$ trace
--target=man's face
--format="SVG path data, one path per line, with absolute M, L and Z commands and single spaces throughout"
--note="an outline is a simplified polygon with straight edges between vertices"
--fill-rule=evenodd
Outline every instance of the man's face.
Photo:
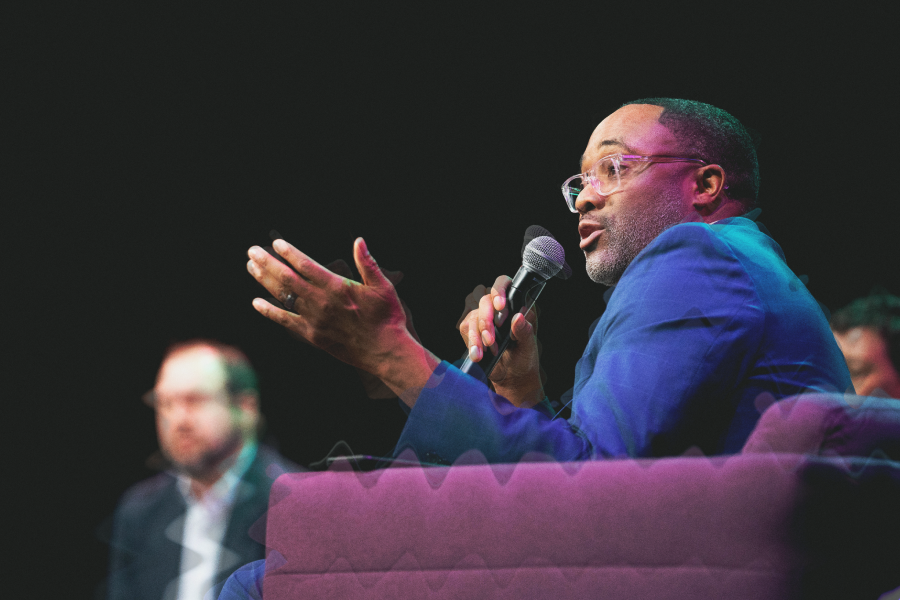
M 174 464 L 195 478 L 209 477 L 222 460 L 234 452 L 241 444 L 240 410 L 233 405 L 226 388 L 226 374 L 218 354 L 213 349 L 200 347 L 189 349 L 171 356 L 161 367 L 155 388 L 157 433 L 162 452 Z
M 580 212 L 579 234 L 589 276 L 598 283 L 614 285 L 637 254 L 664 230 L 695 215 L 690 202 L 691 179 L 689 175 L 693 166 L 689 163 L 625 163 L 620 188 L 608 196 L 600 196 L 588 185 L 579 196 L 575 206 Z M 584 173 L 600 159 L 617 153 L 645 155 L 679 155 L 677 140 L 669 130 L 658 122 L 663 107 L 648 105 L 629 105 L 619 109 L 601 122 L 592 134 L 582 158 L 581 168 Z
M 892 398 L 900 398 L 900 378 L 889 357 L 884 339 L 874 330 L 866 327 L 857 327 L 842 333 L 832 332 L 846 360 L 856 394 L 863 396 L 872 395 L 883 395 L 875 391 L 880 390 Z

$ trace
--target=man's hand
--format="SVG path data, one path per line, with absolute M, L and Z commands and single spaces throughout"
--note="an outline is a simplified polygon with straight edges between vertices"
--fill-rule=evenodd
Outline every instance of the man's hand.
M 363 384 L 367 396 L 372 399 L 388 399 L 397 397 L 388 385 L 373 375 L 361 369 L 357 368 L 356 370 Z M 358 281 L 359 277 L 354 275 L 349 265 L 343 259 L 338 259 L 324 266 L 329 270 L 348 279 Z M 406 316 L 406 327 L 415 340 L 421 344 L 421 341 L 414 327 L 411 311 L 403 299 L 398 297 Z M 395 288 L 402 281 L 404 274 L 400 271 L 391 271 L 381 267 L 381 272 L 391 283 Z
M 515 313 L 511 326 L 511 337 L 518 343 L 513 347 L 508 347 L 492 371 L 490 378 L 495 390 L 517 406 L 530 407 L 543 400 L 542 374 L 539 362 L 540 347 L 536 337 L 537 327 L 537 313 L 534 309 L 526 315 Z M 508 316 L 506 301 L 507 291 L 512 280 L 506 276 L 499 276 L 489 290 L 479 285 L 466 300 L 467 307 L 480 290 L 484 290 L 476 309 L 470 311 L 458 324 L 458 329 L 469 350 L 469 358 L 474 362 L 481 361 L 487 348 L 496 355 L 498 348 L 496 327 L 503 324 Z
M 355 281 L 361 280 L 351 270 L 348 264 L 342 259 L 338 259 L 324 266 L 329 270 L 348 279 Z M 406 316 L 406 327 L 409 332 L 417 342 L 422 343 L 420 338 L 414 327 L 412 314 L 410 309 L 403 299 L 398 296 L 398 299 L 403 309 Z M 403 280 L 404 276 L 402 271 L 393 271 L 380 267 L 380 271 L 384 276 L 395 288 Z
M 274 250 L 291 264 L 296 273 L 260 248 L 252 247 L 248 253 L 250 258 L 247 267 L 252 276 L 280 301 L 293 300 L 293 313 L 283 310 L 260 298 L 253 300 L 253 307 L 263 315 L 348 364 L 373 374 L 383 381 L 409 405 L 414 404 L 416 389 L 424 386 L 439 361 L 416 341 L 406 325 L 408 318 L 392 284 L 369 254 L 364 241 L 360 238 L 354 243 L 353 256 L 363 282 L 355 282 L 331 272 L 283 240 L 273 241 Z

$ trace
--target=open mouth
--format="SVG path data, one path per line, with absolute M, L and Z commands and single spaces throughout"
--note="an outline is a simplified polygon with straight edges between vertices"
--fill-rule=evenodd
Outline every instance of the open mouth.
M 593 231 L 587 236 L 582 238 L 579 245 L 582 250 L 586 249 L 590 246 L 594 244 L 605 231 L 606 230 L 601 228 Z

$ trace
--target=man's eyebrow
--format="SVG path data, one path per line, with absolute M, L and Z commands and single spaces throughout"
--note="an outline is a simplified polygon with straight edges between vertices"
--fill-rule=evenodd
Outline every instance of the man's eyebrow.
M 610 140 L 605 140 L 599 143 L 597 148 L 614 145 L 620 146 L 627 150 L 630 148 L 626 145 L 623 141 L 616 139 Z
M 618 146 L 624 149 L 626 152 L 631 153 L 631 149 L 623 141 L 616 139 L 612 139 L 608 140 L 604 140 L 597 144 L 597 149 L 610 146 Z M 585 156 L 582 155 L 579 161 L 579 168 L 584 162 Z

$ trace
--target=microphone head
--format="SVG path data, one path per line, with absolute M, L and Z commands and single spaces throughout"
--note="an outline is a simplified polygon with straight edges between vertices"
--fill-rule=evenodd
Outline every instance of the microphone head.
M 537 225 L 531 225 L 526 229 L 522 249 L 523 258 L 527 245 L 534 239 L 543 236 L 549 237 L 555 239 L 555 236 L 544 227 Z M 564 280 L 568 279 L 573 273 L 572 269 L 563 259 L 562 268 L 554 275 L 557 277 Z
M 559 273 L 565 263 L 564 251 L 561 245 L 551 236 L 537 236 L 526 245 L 523 254 L 523 266 L 530 271 L 536 273 L 545 279 L 548 279 Z

